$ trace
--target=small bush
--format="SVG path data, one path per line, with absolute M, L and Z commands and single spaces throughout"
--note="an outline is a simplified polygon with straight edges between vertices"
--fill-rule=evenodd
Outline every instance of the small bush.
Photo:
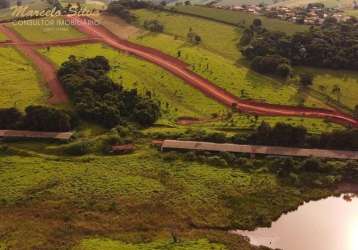
M 64 149 L 64 153 L 69 155 L 78 156 L 84 155 L 90 152 L 90 143 L 87 141 L 80 141 L 82 142 L 77 142 L 67 145 Z

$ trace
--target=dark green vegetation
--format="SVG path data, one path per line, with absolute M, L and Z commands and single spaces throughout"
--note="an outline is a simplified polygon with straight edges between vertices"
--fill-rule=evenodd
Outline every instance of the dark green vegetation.
M 60 132 L 69 131 L 74 128 L 75 122 L 73 117 L 67 112 L 49 107 L 41 106 L 28 106 L 25 110 L 25 114 L 21 113 L 20 111 L 15 108 L 8 108 L 0 109 L 0 129 L 30 130 L 39 131 L 56 131 Z
M 291 146 L 313 148 L 325 148 L 341 150 L 358 150 L 358 129 L 352 129 L 339 131 L 335 131 L 330 133 L 323 133 L 320 135 L 315 135 L 313 136 L 308 134 L 306 128 L 302 127 L 295 127 L 288 124 L 278 123 L 272 128 L 267 123 L 262 123 L 253 134 L 250 135 L 246 140 L 240 139 L 237 143 L 243 142 L 251 144 L 281 146 Z
M 155 20 L 148 20 L 144 22 L 144 28 L 152 32 L 163 32 L 164 28 L 164 27 L 159 21 Z
M 245 30 L 244 36 L 242 37 L 240 45 L 244 46 L 241 51 L 245 57 L 251 60 L 257 57 L 265 57 L 275 55 L 279 55 L 290 60 L 293 65 L 302 65 L 314 67 L 322 67 L 326 68 L 358 70 L 358 63 L 356 59 L 358 56 L 358 22 L 353 19 L 344 23 L 339 23 L 334 19 L 327 19 L 323 25 L 319 28 L 313 28 L 303 33 L 295 33 L 291 37 L 281 32 L 271 32 L 267 30 L 259 23 L 254 23 L 249 29 Z
M 58 72 L 58 76 L 63 85 L 70 96 L 78 115 L 82 118 L 110 128 L 116 125 L 130 121 L 136 122 L 143 126 L 150 126 L 159 118 L 160 112 L 160 108 L 158 103 L 150 98 L 152 93 L 148 92 L 145 97 L 139 96 L 136 89 L 128 90 L 124 90 L 122 86 L 115 84 L 107 74 L 110 70 L 110 66 L 108 60 L 101 55 L 91 59 L 85 59 L 81 61 L 77 60 L 75 56 L 71 56 L 68 61 L 63 63 Z
M 111 136 L 125 137 L 129 135 L 136 141 L 137 149 L 133 154 L 118 156 L 103 156 L 100 151 L 81 157 L 66 157 L 61 153 L 62 145 L 42 143 L 9 143 L 1 152 L 0 162 L 1 220 L 0 227 L 3 234 L 1 241 L 7 247 L 17 249 L 68 249 L 75 245 L 90 244 L 79 241 L 86 238 L 119 240 L 115 244 L 141 244 L 159 240 L 174 243 L 173 233 L 180 242 L 172 246 L 190 249 L 184 242 L 206 239 L 213 244 L 220 244 L 229 249 L 255 249 L 239 236 L 226 234 L 226 229 L 237 228 L 247 229 L 262 225 L 267 225 L 286 211 L 296 208 L 303 200 L 314 199 L 325 196 L 331 193 L 327 188 L 329 182 L 324 182 L 326 175 L 322 175 L 322 185 L 316 183 L 309 186 L 288 183 L 267 167 L 276 165 L 269 159 L 248 160 L 241 156 L 234 156 L 236 163 L 227 165 L 209 155 L 188 161 L 179 154 L 172 152 L 163 154 L 148 146 L 149 142 L 141 135 L 124 128 L 90 140 L 91 146 L 100 145 Z M 187 137 L 200 132 L 189 132 Z

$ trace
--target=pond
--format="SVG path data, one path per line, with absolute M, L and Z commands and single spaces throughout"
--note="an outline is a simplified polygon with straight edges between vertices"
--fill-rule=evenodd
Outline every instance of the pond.
M 306 249 L 325 250 L 358 250 L 358 199 L 357 195 L 351 194 L 342 194 L 341 196 L 328 198 L 316 201 L 312 201 L 305 203 L 292 212 L 282 215 L 277 221 L 273 222 L 270 228 L 258 228 L 253 231 L 237 230 L 230 232 L 248 236 L 252 245 L 261 245 L 273 248 L 277 248 L 287 250 L 302 250 Z

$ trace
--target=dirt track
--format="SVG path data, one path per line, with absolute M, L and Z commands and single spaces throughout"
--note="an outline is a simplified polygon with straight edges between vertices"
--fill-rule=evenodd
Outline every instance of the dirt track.
M 56 71 L 55 67 L 33 48 L 33 46 L 14 31 L 4 25 L 0 25 L 0 30 L 12 41 L 2 44 L 7 45 L 13 45 L 23 54 L 30 59 L 37 69 L 41 75 L 51 91 L 52 95 L 49 99 L 49 103 L 56 104 L 64 103 L 68 101 L 67 95 L 61 85 L 56 76 Z
M 333 110 L 287 106 L 283 105 L 278 105 L 242 100 L 193 72 L 188 69 L 187 64 L 171 56 L 165 54 L 157 50 L 132 43 L 126 40 L 121 39 L 102 26 L 89 25 L 86 18 L 74 17 L 65 17 L 70 20 L 78 30 L 88 35 L 88 38 L 64 40 L 44 43 L 31 43 L 24 40 L 16 33 L 7 27 L 0 25 L 1 29 L 16 47 L 31 59 L 48 82 L 53 95 L 50 101 L 53 103 L 59 103 L 67 101 L 67 97 L 60 83 L 56 78 L 56 71 L 53 65 L 32 48 L 35 47 L 74 45 L 83 43 L 94 42 L 102 42 L 114 48 L 134 55 L 138 57 L 151 62 L 165 69 L 199 90 L 209 97 L 229 107 L 236 106 L 239 111 L 257 115 L 278 116 L 294 116 L 326 119 L 338 123 L 349 126 L 358 127 L 358 121 L 346 114 Z
M 85 18 L 73 17 L 68 17 L 81 32 L 88 34 L 91 37 L 97 37 L 103 42 L 114 48 L 124 51 L 156 64 L 172 73 L 194 87 L 198 89 L 208 96 L 230 107 L 234 104 L 238 110 L 245 112 L 259 115 L 282 116 L 297 116 L 317 118 L 322 118 L 346 125 L 358 127 L 358 121 L 348 115 L 342 113 L 337 111 L 322 109 L 307 108 L 268 104 L 242 100 L 228 92 L 222 89 L 188 69 L 186 64 L 170 56 L 164 54 L 156 50 L 135 44 L 132 43 L 126 40 L 121 39 L 102 26 L 97 26 L 89 25 Z

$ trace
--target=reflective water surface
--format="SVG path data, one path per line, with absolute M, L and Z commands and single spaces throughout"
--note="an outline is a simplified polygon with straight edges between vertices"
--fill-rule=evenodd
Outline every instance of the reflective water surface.
M 250 237 L 251 244 L 258 245 L 262 245 L 274 248 L 278 248 L 286 250 L 358 250 L 358 199 L 356 195 L 346 194 L 339 197 L 331 197 L 317 201 L 312 201 L 304 204 L 294 211 L 282 216 L 275 222 L 273 222 L 271 228 L 259 228 L 252 232 L 238 230 L 233 232 Z

